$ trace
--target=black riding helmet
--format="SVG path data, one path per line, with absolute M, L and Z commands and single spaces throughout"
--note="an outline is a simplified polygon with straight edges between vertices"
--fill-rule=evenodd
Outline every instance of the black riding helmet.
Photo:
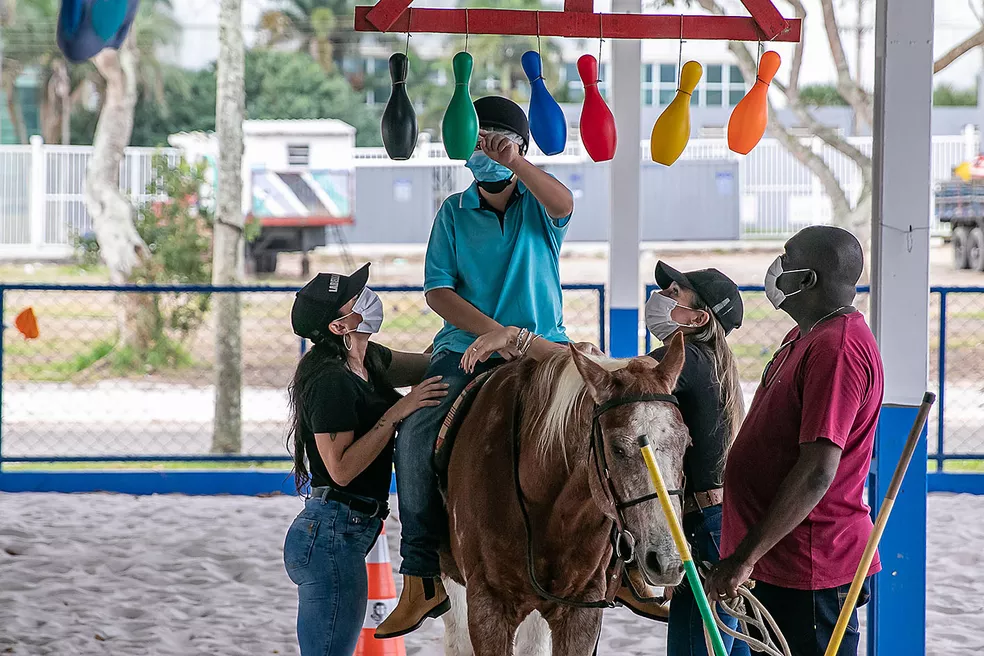
M 497 129 L 511 131 L 523 139 L 522 149 L 524 154 L 528 149 L 530 134 L 529 121 L 524 111 L 518 104 L 507 98 L 499 96 L 485 96 L 474 101 L 474 106 L 478 117 L 480 128 L 485 129 Z

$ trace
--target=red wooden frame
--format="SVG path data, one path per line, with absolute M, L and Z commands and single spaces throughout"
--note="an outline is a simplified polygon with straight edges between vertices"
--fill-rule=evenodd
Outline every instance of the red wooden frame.
M 410 7 L 412 0 L 379 0 L 374 7 L 360 6 L 355 8 L 355 30 L 365 32 L 432 33 L 549 36 L 572 38 L 724 40 L 800 42 L 802 28 L 800 19 L 784 19 L 771 0 L 741 0 L 752 17 L 727 16 L 628 14 L 593 13 L 593 0 L 565 0 L 564 11 L 511 10 L 507 9 L 439 9 Z

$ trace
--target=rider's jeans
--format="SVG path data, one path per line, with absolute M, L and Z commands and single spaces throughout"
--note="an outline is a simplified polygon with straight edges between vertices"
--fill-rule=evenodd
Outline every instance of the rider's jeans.
M 448 385 L 448 393 L 439 406 L 420 408 L 401 423 L 397 437 L 395 455 L 399 517 L 402 526 L 400 551 L 402 559 L 400 573 L 425 578 L 440 576 L 438 549 L 448 534 L 448 524 L 443 500 L 438 487 L 438 475 L 435 471 L 433 453 L 440 427 L 454 401 L 472 379 L 504 362 L 497 357 L 477 366 L 473 374 L 468 374 L 459 366 L 463 354 L 443 351 L 433 355 L 425 377 L 442 376 L 442 382 Z

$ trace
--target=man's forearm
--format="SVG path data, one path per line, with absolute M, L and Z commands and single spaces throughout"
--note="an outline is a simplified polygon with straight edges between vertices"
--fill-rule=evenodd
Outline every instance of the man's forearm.
M 833 463 L 833 473 L 828 462 L 819 462 L 814 458 L 801 456 L 781 485 L 763 520 L 752 527 L 737 549 L 735 555 L 739 560 L 751 564 L 756 563 L 779 542 L 805 520 L 827 492 L 833 480 L 833 475 L 836 471 L 836 462 Z
M 514 170 L 520 180 L 544 207 L 551 218 L 557 219 L 569 216 L 573 210 L 573 197 L 569 189 L 558 180 L 535 166 L 525 159 L 520 159 Z
M 483 313 L 461 297 L 452 289 L 443 288 L 427 292 L 425 296 L 428 306 L 444 319 L 459 329 L 479 336 L 500 328 L 500 324 Z

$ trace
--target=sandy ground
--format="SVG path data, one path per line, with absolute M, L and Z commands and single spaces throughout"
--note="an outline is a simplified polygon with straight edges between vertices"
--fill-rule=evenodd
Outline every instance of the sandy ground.
M 297 498 L 210 497 L 28 494 L 0 494 L 0 653 L 21 656 L 130 655 L 157 656 L 294 654 L 295 589 L 282 569 L 282 536 L 301 505 Z M 929 499 L 928 654 L 939 656 L 979 655 L 984 647 L 984 524 L 978 520 L 984 512 L 984 497 L 933 494 Z M 639 656 L 665 653 L 663 626 L 640 620 L 620 609 L 606 614 L 600 653 Z M 441 655 L 442 622 L 432 621 L 406 640 L 410 656 Z M 390 553 L 398 561 L 398 521 L 388 523 Z

